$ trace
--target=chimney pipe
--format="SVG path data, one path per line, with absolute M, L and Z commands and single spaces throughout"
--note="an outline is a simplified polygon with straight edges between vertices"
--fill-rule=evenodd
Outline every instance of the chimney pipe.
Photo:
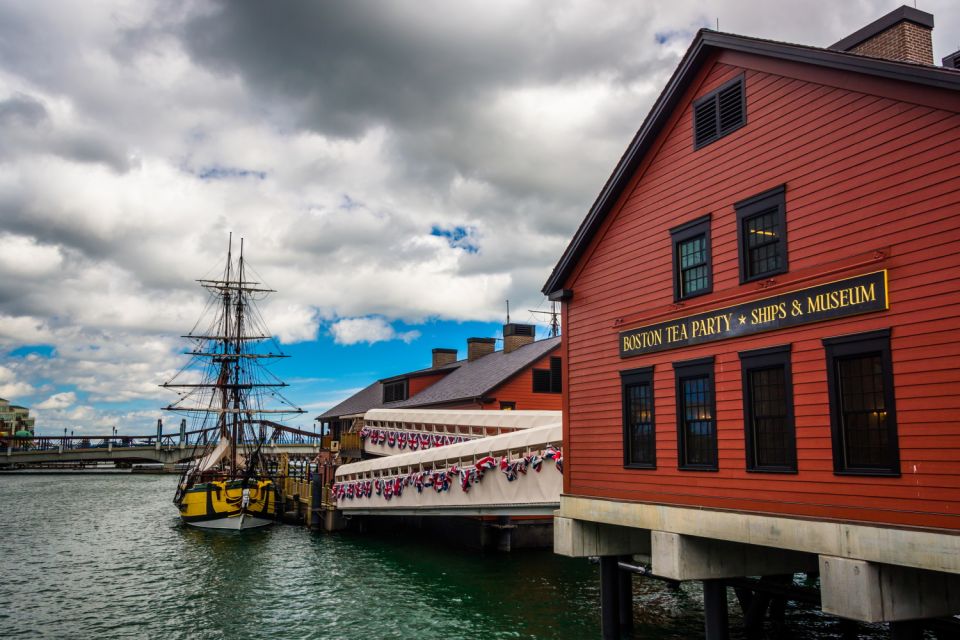
M 457 358 L 457 349 L 441 348 L 434 348 L 432 351 L 432 368 L 435 368 L 456 362 Z
M 468 361 L 471 362 L 495 351 L 495 338 L 482 338 L 474 337 L 467 339 L 467 343 Z
M 528 324 L 508 323 L 503 326 L 504 346 L 504 352 L 509 353 L 523 346 L 534 342 L 535 334 L 535 329 L 534 325 Z
M 904 5 L 864 27 L 829 47 L 831 49 L 891 60 L 933 65 L 932 32 L 935 18 L 932 14 Z

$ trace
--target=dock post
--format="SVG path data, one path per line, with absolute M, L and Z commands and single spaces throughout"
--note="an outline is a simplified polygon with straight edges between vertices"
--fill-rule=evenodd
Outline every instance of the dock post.
M 319 529 L 321 525 L 320 511 L 322 506 L 322 492 L 323 486 L 318 474 L 314 474 L 314 477 L 311 483 L 311 494 L 309 516 L 309 520 L 308 524 L 310 529 Z
M 619 558 L 615 556 L 600 556 L 601 607 L 601 632 L 603 640 L 620 640 L 620 622 L 621 616 L 619 610 L 620 600 L 619 593 L 620 581 Z
M 498 516 L 498 527 L 497 550 L 503 552 L 510 552 L 512 547 L 512 533 L 513 527 L 510 516 Z
M 728 615 L 726 593 L 726 585 L 722 579 L 710 579 L 702 581 L 703 587 L 705 622 L 705 640 L 728 640 L 729 634 Z
M 630 637 L 633 629 L 633 576 L 630 571 L 622 570 L 618 570 L 618 593 L 619 625 L 621 637 Z M 632 563 L 634 558 L 630 555 L 624 555 L 617 560 L 628 563 Z

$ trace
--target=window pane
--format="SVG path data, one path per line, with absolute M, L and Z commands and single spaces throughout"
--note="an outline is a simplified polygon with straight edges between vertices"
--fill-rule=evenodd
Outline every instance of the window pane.
M 712 391 L 709 376 L 702 376 L 693 378 L 684 378 L 681 383 L 681 393 L 684 445 L 684 460 L 687 465 L 714 465 L 715 437 L 715 427 L 712 412 Z
M 839 359 L 836 362 L 845 461 L 847 467 L 884 467 L 889 464 L 887 457 L 889 443 L 888 438 L 887 410 L 885 402 L 882 359 L 880 353 Z
M 709 289 L 706 241 L 705 235 L 700 235 L 690 239 L 680 242 L 677 247 L 679 263 L 681 296 L 685 296 Z
M 777 215 L 778 211 L 775 207 L 744 221 L 747 248 L 747 276 L 751 277 L 777 270 L 781 265 L 781 245 L 780 241 L 781 233 Z
M 626 386 L 624 392 L 626 396 L 627 431 L 628 437 L 628 463 L 653 464 L 655 459 L 654 446 L 653 397 L 650 383 L 640 383 Z
M 752 456 L 755 467 L 789 467 L 793 465 L 792 456 L 794 445 L 791 438 L 788 416 L 786 379 L 784 366 L 750 370 L 748 374 L 750 409 L 750 425 L 753 444 Z
M 540 393 L 549 393 L 551 390 L 551 377 L 550 370 L 546 369 L 533 369 L 533 392 Z
M 705 237 L 701 235 L 689 240 L 684 241 L 679 244 L 679 251 L 681 268 L 687 268 L 705 263 Z
M 687 295 L 708 289 L 707 267 L 703 266 L 700 266 L 682 271 L 682 291 L 683 295 Z

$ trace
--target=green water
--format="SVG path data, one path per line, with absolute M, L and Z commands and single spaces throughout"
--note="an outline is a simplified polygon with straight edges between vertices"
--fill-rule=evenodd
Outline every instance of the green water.
M 172 476 L 53 476 L 9 475 L 0 477 L 0 636 L 7 638 L 279 638 L 376 639 L 595 638 L 599 636 L 599 596 L 597 568 L 586 561 L 561 558 L 549 552 L 480 553 L 461 550 L 432 535 L 357 536 L 313 534 L 299 527 L 277 525 L 261 531 L 209 532 L 182 526 L 170 501 L 176 484 Z M 701 600 L 695 584 L 675 590 L 654 579 L 635 579 L 636 638 L 681 639 L 702 637 Z M 812 610 L 790 607 L 787 618 L 789 632 L 770 630 L 767 637 L 839 638 L 836 623 Z M 731 616 L 736 639 L 739 609 L 731 602 Z M 884 637 L 874 629 L 860 637 Z

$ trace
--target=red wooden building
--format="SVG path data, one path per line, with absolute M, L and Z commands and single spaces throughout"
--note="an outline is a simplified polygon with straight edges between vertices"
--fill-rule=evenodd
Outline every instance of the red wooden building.
M 824 609 L 852 618 L 896 620 L 960 611 L 960 604 L 924 596 L 926 609 L 837 603 L 836 590 L 895 588 L 879 577 L 883 566 L 937 573 L 937 580 L 954 580 L 960 568 L 960 174 L 960 71 L 932 65 L 932 15 L 905 6 L 826 49 L 701 30 L 545 284 L 544 293 L 563 303 L 565 481 L 556 549 L 569 555 L 647 554 L 658 573 L 678 579 L 711 579 L 799 569 L 810 560 L 822 573 Z M 683 559 L 711 556 L 707 542 L 756 546 L 771 566 L 738 565 L 721 575 Z M 596 525 L 631 529 L 607 538 Z M 855 569 L 875 582 L 848 584 Z M 775 558 L 773 549 L 786 549 L 794 554 Z

